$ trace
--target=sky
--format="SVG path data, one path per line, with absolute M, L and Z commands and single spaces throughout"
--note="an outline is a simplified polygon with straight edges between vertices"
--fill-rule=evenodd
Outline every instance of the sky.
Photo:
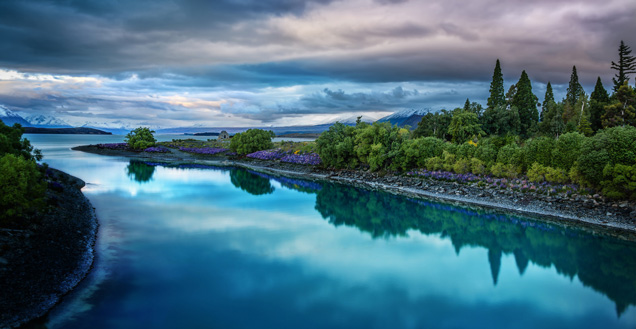
M 345 0 L 218 0 L 1 0 L 0 11 L 0 105 L 26 115 L 41 114 L 57 117 L 73 124 L 118 125 L 241 127 L 309 125 L 363 114 L 374 119 L 404 109 L 451 109 L 462 106 L 467 98 L 485 105 L 496 59 L 500 59 L 507 88 L 518 80 L 523 69 L 529 74 L 535 94 L 543 101 L 547 81 L 552 82 L 557 99 L 564 97 L 573 64 L 588 95 L 599 76 L 608 91 L 612 87 L 610 63 L 618 59 L 618 46 L 621 40 L 636 50 L 636 0 L 506 0 Z

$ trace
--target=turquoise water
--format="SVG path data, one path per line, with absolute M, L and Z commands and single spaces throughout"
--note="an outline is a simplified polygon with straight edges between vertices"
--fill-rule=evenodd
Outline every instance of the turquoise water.
M 101 142 L 118 142 L 122 136 L 26 135 L 45 155 L 44 162 L 86 180 L 84 191 L 96 209 L 100 222 L 96 263 L 88 278 L 44 319 L 31 327 L 64 328 L 630 328 L 636 327 L 636 245 L 513 216 L 394 196 L 337 185 L 271 177 L 245 170 L 220 168 L 177 168 L 71 151 L 70 146 Z

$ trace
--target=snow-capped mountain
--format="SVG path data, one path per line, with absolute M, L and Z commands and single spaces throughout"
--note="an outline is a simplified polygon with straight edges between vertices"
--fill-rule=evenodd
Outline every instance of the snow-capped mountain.
M 126 134 L 131 131 L 139 127 L 147 127 L 156 131 L 162 127 L 155 125 L 133 123 L 125 121 L 119 120 L 110 122 L 86 122 L 80 127 L 92 128 L 110 132 L 114 134 Z
M 399 111 L 378 120 L 378 122 L 389 122 L 394 125 L 402 126 L 407 125 L 411 126 L 411 128 L 415 128 L 423 116 L 429 112 L 431 112 L 431 109 L 426 108 L 424 109 L 408 109 Z
M 30 125 L 34 127 L 57 128 L 67 128 L 71 127 L 69 124 L 62 120 L 54 117 L 40 114 L 34 114 L 36 115 L 26 116 L 25 119 Z
M 0 120 L 2 120 L 5 125 L 11 126 L 15 123 L 17 123 L 23 126 L 31 126 L 30 123 L 18 114 L 12 111 L 1 105 L 0 106 Z
M 346 125 L 355 125 L 359 116 L 360 117 L 362 122 L 371 123 L 375 122 L 377 119 L 377 117 L 373 117 L 366 114 L 356 115 L 349 115 L 345 114 L 329 120 L 325 123 L 332 124 L 338 122 L 342 123 Z

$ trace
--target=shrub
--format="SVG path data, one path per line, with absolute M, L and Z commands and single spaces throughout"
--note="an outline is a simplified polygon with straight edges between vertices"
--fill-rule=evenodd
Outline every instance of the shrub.
M 545 179 L 549 182 L 556 183 L 565 183 L 568 181 L 568 177 L 565 171 L 561 169 L 558 168 L 546 167 Z
M 425 160 L 425 168 L 428 170 L 434 171 L 439 170 L 443 168 L 443 160 L 439 157 L 433 157 Z
M 155 132 L 146 127 L 139 127 L 128 133 L 125 137 L 125 141 L 130 148 L 137 150 L 142 150 L 146 149 L 155 145 L 156 141 L 153 135 Z
M 552 167 L 559 168 L 569 171 L 571 167 L 578 159 L 581 153 L 581 148 L 586 138 L 584 135 L 576 132 L 570 132 L 562 135 L 558 138 L 552 151 Z
M 484 175 L 486 172 L 486 166 L 484 162 L 476 158 L 471 158 L 470 161 L 471 168 L 471 172 L 477 175 Z
M 603 171 L 603 174 L 605 178 L 601 183 L 602 189 L 602 193 L 609 198 L 628 198 L 636 201 L 636 165 L 630 166 L 619 164 L 613 165 L 607 164 Z
M 27 160 L 35 159 L 36 160 L 41 160 L 42 156 L 39 150 L 34 149 L 28 140 L 22 137 L 24 130 L 19 124 L 15 124 L 11 127 L 6 125 L 0 119 L 0 157 L 7 153 L 22 157 Z
M 453 166 L 453 170 L 454 172 L 459 174 L 463 174 L 467 173 L 471 171 L 471 163 L 468 159 L 462 158 L 455 162 Z
M 592 137 L 585 140 L 581 147 L 580 154 L 578 161 L 578 169 L 583 177 L 594 186 L 600 186 L 601 181 L 604 179 L 603 172 L 607 164 L 613 165 L 618 164 L 626 165 L 630 166 L 636 164 L 636 127 L 627 126 L 625 127 L 616 127 L 602 130 Z
M 0 191 L 0 222 L 4 225 L 11 224 L 12 221 L 29 213 L 30 211 L 35 210 L 43 206 L 44 195 L 46 188 L 46 184 L 41 178 L 41 174 L 34 160 L 28 160 L 21 156 L 17 156 L 12 154 L 5 154 L 0 159 Z
M 550 166 L 552 163 L 552 151 L 554 148 L 555 141 L 553 138 L 545 137 L 540 137 L 536 138 L 527 140 L 523 147 L 525 156 L 525 161 L 527 166 L 531 166 L 536 162 L 543 166 Z
M 477 146 L 468 142 L 466 142 L 458 146 L 457 151 L 457 156 L 460 158 L 469 159 L 473 157 L 477 148 Z
M 488 143 L 480 143 L 477 147 L 473 156 L 484 162 L 485 164 L 489 166 L 494 163 L 497 159 L 498 149 L 495 145 Z
M 442 157 L 443 161 L 443 169 L 446 171 L 452 171 L 456 160 L 456 158 L 455 154 L 453 154 L 447 151 L 443 151 Z
M 518 168 L 511 164 L 505 164 L 498 162 L 491 166 L 491 172 L 494 176 L 502 178 L 504 177 L 507 178 L 514 178 L 518 176 Z
M 354 148 L 355 128 L 338 122 L 321 134 L 316 141 L 316 150 L 326 167 L 341 168 L 356 168 L 358 161 Z
M 505 164 L 510 164 L 520 168 L 524 167 L 524 162 L 523 151 L 517 144 L 513 143 L 514 144 L 508 144 L 499 149 L 497 157 L 497 162 Z
M 545 167 L 537 162 L 534 162 L 527 172 L 528 179 L 532 182 L 543 182 L 545 179 L 546 167 Z
M 421 137 L 414 139 L 406 140 L 401 146 L 403 155 L 401 165 L 403 169 L 414 168 L 414 167 L 421 168 L 425 167 L 426 160 L 433 157 L 440 157 L 444 149 L 445 142 L 443 140 L 433 137 Z
M 267 131 L 260 129 L 249 129 L 242 133 L 238 133 L 232 137 L 230 144 L 230 150 L 238 154 L 243 155 L 259 151 L 273 148 L 273 144 L 271 140 L 275 135 L 272 131 Z

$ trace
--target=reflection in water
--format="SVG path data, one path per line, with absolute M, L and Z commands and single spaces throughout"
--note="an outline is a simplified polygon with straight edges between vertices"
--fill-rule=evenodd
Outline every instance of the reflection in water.
M 236 187 L 249 193 L 253 195 L 261 195 L 270 194 L 274 192 L 274 188 L 271 184 L 269 179 L 260 176 L 252 172 L 246 170 L 240 169 L 231 169 L 230 172 L 230 179 L 232 184 Z
M 133 180 L 137 182 L 142 183 L 149 182 L 152 178 L 155 171 L 155 167 L 144 162 L 140 161 L 131 160 L 126 168 L 126 172 L 129 177 Z
M 573 278 L 577 275 L 582 283 L 608 296 L 615 304 L 619 316 L 630 305 L 636 305 L 636 249 L 633 244 L 591 235 L 584 232 L 511 216 L 420 200 L 414 200 L 386 193 L 363 190 L 352 187 L 326 183 L 318 193 L 316 200 L 316 208 L 325 219 L 335 226 L 343 225 L 357 227 L 360 231 L 370 233 L 374 238 L 398 236 L 406 236 L 409 230 L 417 230 L 424 234 L 439 234 L 450 239 L 457 253 L 465 246 L 480 246 L 488 249 L 488 256 L 494 285 L 498 283 L 502 254 L 513 254 L 519 273 L 523 275 L 530 261 L 542 267 L 554 266 L 559 274 Z

